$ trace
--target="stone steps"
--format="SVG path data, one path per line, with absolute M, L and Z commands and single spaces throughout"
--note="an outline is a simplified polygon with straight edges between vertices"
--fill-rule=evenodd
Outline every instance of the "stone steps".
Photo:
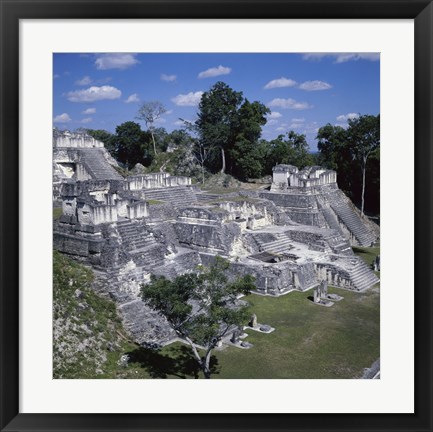
M 292 242 L 290 238 L 286 237 L 274 241 L 269 243 L 266 243 L 262 245 L 262 250 L 267 252 L 278 253 L 286 251 L 289 251 L 292 247 Z
M 91 149 L 80 149 L 81 162 L 85 167 L 93 179 L 100 180 L 112 179 L 119 180 L 123 180 L 123 178 L 107 161 L 104 156 L 102 149 L 93 148 Z
M 150 245 L 143 248 L 130 251 L 130 254 L 133 260 L 137 265 L 142 267 L 148 270 L 151 270 L 155 267 L 161 266 L 164 261 L 164 251 L 161 251 L 162 246 L 156 243 L 154 245 Z
M 326 222 L 328 224 L 329 228 L 333 229 L 339 233 L 343 235 L 344 235 L 340 226 L 337 219 L 333 213 L 332 210 L 327 207 L 323 206 L 321 209 Z
M 129 221 L 118 222 L 117 227 L 118 231 L 127 250 L 131 252 L 137 250 L 156 244 L 157 244 L 155 239 L 151 233 L 146 231 L 139 231 L 137 225 Z
M 349 271 L 350 278 L 357 290 L 362 291 L 374 285 L 379 282 L 379 280 L 372 270 L 362 261 L 360 259 L 356 264 L 355 263 Z
M 196 196 L 198 201 L 211 201 L 221 199 L 222 195 L 207 193 L 197 193 Z
M 196 195 L 194 193 L 191 189 L 183 186 L 176 186 L 174 187 L 161 188 L 153 189 L 148 189 L 144 190 L 145 200 L 154 200 L 170 202 L 175 206 L 181 207 L 190 205 L 196 203 L 197 201 Z
M 334 195 L 334 198 L 331 202 L 331 208 L 347 227 L 352 234 L 356 239 L 361 246 L 370 246 L 375 240 L 375 236 L 365 225 L 358 214 L 350 206 L 343 198 L 338 196 L 339 195 Z

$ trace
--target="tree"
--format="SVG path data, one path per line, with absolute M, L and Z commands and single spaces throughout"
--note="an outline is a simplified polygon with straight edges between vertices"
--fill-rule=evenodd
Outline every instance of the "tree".
M 347 130 L 340 126 L 336 126 L 328 124 L 320 128 L 317 134 L 319 157 L 319 164 L 324 166 L 329 169 L 337 171 L 338 175 L 338 183 L 340 188 L 350 195 L 351 199 L 355 197 L 357 179 L 354 175 L 353 164 L 353 155 L 349 143 Z
M 329 124 L 320 128 L 317 135 L 319 155 L 319 164 L 337 171 L 339 186 L 356 202 L 361 204 L 361 213 L 364 214 L 365 204 L 375 211 L 379 211 L 380 201 L 379 193 L 380 189 L 380 117 L 372 115 L 362 115 L 357 118 L 349 120 L 347 129 Z M 365 200 L 365 192 L 368 188 L 370 199 Z
M 131 121 L 127 121 L 116 127 L 116 133 L 113 138 L 114 148 L 114 152 L 118 160 L 126 165 L 128 169 L 133 167 L 136 163 L 143 163 L 147 165 L 151 163 L 151 157 L 149 153 L 147 144 L 148 142 L 148 134 L 142 131 L 139 124 Z
M 234 91 L 225 83 L 219 81 L 207 92 L 203 93 L 199 106 L 198 118 L 195 124 L 203 147 L 207 149 L 208 152 L 219 151 L 221 155 L 221 167 L 220 172 L 224 173 L 226 169 L 226 156 L 225 151 L 233 145 L 235 136 L 235 126 L 237 119 L 237 112 L 243 100 L 242 93 Z
M 183 122 L 183 126 L 188 133 L 193 135 L 191 139 L 192 144 L 191 153 L 194 159 L 200 166 L 201 176 L 201 181 L 203 185 L 205 182 L 205 171 L 206 173 L 205 165 L 209 158 L 211 152 L 211 148 L 209 148 L 205 145 L 205 141 L 197 138 L 198 132 L 198 126 L 194 123 L 185 119 L 179 118 L 179 120 Z
M 266 124 L 266 114 L 271 111 L 261 103 L 256 101 L 251 103 L 246 99 L 238 110 L 236 121 L 234 125 L 235 133 L 235 141 L 233 147 L 229 149 L 230 172 L 234 175 L 242 180 L 250 178 L 257 178 L 261 176 L 264 170 L 264 162 L 261 156 L 261 148 L 259 144 L 259 140 L 262 130 L 262 126 Z
M 270 156 L 271 166 L 275 166 L 277 164 L 288 164 L 293 165 L 301 169 L 312 164 L 314 160 L 309 151 L 309 146 L 306 140 L 306 136 L 302 134 L 299 134 L 293 131 L 289 131 L 286 135 L 280 135 L 269 143 L 270 147 Z
M 206 155 L 207 164 L 214 172 L 218 166 L 221 173 L 227 172 L 241 179 L 260 176 L 264 165 L 258 156 L 258 143 L 261 133 L 262 126 L 266 124 L 266 114 L 271 111 L 259 101 L 250 102 L 242 96 L 242 92 L 236 92 L 223 82 L 217 82 L 209 91 L 203 94 L 199 107 L 198 118 L 195 124 L 200 143 L 202 161 Z
M 155 156 L 157 153 L 156 149 L 155 136 L 155 128 L 154 124 L 167 110 L 161 102 L 157 101 L 151 101 L 143 103 L 139 110 L 136 118 L 145 122 L 146 126 L 150 132 L 152 138 L 154 154 Z
M 233 327 L 244 325 L 249 316 L 248 307 L 239 305 L 237 299 L 240 294 L 247 294 L 255 288 L 254 279 L 251 275 L 239 277 L 230 283 L 226 274 L 230 263 L 217 255 L 214 265 L 207 268 L 201 267 L 198 273 L 185 274 L 177 277 L 172 281 L 165 278 L 152 276 L 149 284 L 142 286 L 142 297 L 146 304 L 164 316 L 177 335 L 190 345 L 192 352 L 206 379 L 211 378 L 210 362 L 212 351 L 218 343 Z M 204 354 L 200 355 L 197 345 L 204 347 Z
M 364 201 L 366 178 L 366 168 L 369 157 L 378 152 L 380 145 L 380 116 L 367 115 L 363 115 L 349 120 L 348 137 L 353 155 L 354 158 L 360 163 L 362 172 L 361 210 L 361 214 L 364 215 Z

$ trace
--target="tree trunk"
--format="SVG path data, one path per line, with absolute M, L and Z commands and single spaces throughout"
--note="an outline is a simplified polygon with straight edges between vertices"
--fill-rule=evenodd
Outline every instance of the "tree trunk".
M 206 379 L 210 379 L 211 373 L 209 368 L 210 356 L 210 352 L 212 351 L 208 351 L 205 358 L 201 358 L 196 347 L 191 339 L 187 337 L 185 337 L 185 339 L 190 345 L 192 349 L 194 356 L 199 364 L 201 369 L 202 369 L 204 376 Z
M 361 216 L 364 217 L 364 202 L 365 186 L 365 182 L 366 164 L 367 160 L 364 156 L 363 162 L 363 166 L 362 171 L 363 175 L 362 182 L 362 187 L 361 204 Z
M 205 182 L 204 166 L 204 162 L 201 167 L 202 169 L 202 184 L 206 183 Z
M 153 144 L 154 154 L 157 155 L 156 146 L 156 145 L 153 132 L 152 130 L 150 131 L 151 135 Z
M 222 162 L 222 166 L 221 173 L 224 174 L 225 172 L 226 166 L 225 155 L 224 148 L 221 147 Z
M 203 368 L 204 375 L 206 379 L 210 379 L 211 378 L 210 363 L 211 354 L 212 350 L 210 348 L 207 352 L 203 363 L 204 363 Z

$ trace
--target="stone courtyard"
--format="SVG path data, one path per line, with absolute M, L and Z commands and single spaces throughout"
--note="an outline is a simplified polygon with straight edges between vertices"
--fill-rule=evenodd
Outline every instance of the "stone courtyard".
M 276 165 L 273 170 L 273 180 L 270 190 L 242 190 L 222 195 L 204 191 L 192 184 L 190 178 L 173 176 L 163 172 L 122 177 L 116 169 L 117 163 L 100 142 L 86 135 L 56 132 L 53 137 L 53 202 L 62 207 L 63 214 L 54 224 L 54 248 L 92 267 L 96 277 L 95 288 L 117 302 L 125 327 L 139 344 L 167 344 L 176 337 L 162 318 L 143 303 L 140 296 L 140 285 L 149 281 L 151 274 L 172 278 L 195 270 L 197 266 L 211 264 L 217 255 L 228 258 L 232 275 L 252 274 L 256 279 L 257 294 L 277 297 L 295 291 L 316 290 L 326 284 L 357 292 L 365 291 L 380 281 L 375 274 L 352 250 L 352 246 L 369 246 L 379 239 L 379 227 L 363 216 L 337 185 L 337 173 L 320 167 L 307 167 L 302 170 L 290 165 Z

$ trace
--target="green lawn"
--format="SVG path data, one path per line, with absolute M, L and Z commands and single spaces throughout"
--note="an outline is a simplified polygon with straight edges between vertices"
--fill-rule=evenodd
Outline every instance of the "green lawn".
M 271 334 L 260 333 L 250 330 L 245 331 L 250 335 L 245 339 L 255 346 L 249 350 L 227 347 L 220 351 L 215 351 L 213 359 L 214 378 L 232 379 L 237 378 L 307 378 L 311 379 L 324 378 L 356 378 L 380 356 L 379 343 L 380 330 L 379 315 L 380 290 L 377 286 L 362 293 L 358 293 L 330 287 L 328 292 L 341 294 L 345 299 L 330 308 L 314 305 L 308 297 L 312 296 L 312 291 L 304 293 L 294 292 L 278 298 L 250 295 L 247 299 L 258 318 L 259 323 L 268 324 L 277 329 Z M 132 361 L 127 368 L 119 368 L 116 363 L 119 353 L 113 353 L 107 365 L 107 373 L 99 377 L 136 378 L 191 378 L 202 377 L 190 353 L 189 347 L 180 343 L 176 343 L 158 351 L 141 348 L 130 344 L 124 345 L 124 350 L 129 353 Z M 368 263 L 380 252 L 378 248 L 359 248 L 355 251 Z
M 62 217 L 63 212 L 61 207 L 55 207 L 57 208 L 53 208 L 53 220 L 56 220 L 60 218 L 61 215 Z

